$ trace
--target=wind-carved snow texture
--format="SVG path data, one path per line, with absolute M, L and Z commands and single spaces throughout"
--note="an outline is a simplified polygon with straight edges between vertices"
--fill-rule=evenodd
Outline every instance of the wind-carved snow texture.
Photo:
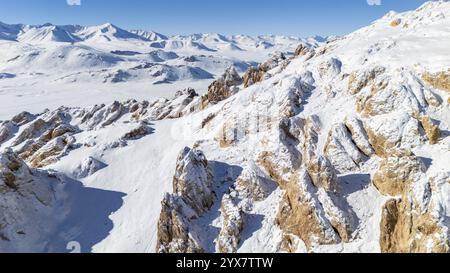
M 0 249 L 8 251 L 61 251 L 61 242 L 76 241 L 80 235 L 86 251 L 108 252 L 112 251 L 177 253 L 196 252 L 449 252 L 450 174 L 447 160 L 450 156 L 449 64 L 450 48 L 447 44 L 450 3 L 443 1 L 426 2 L 418 10 L 399 14 L 392 12 L 370 25 L 346 36 L 329 39 L 323 44 L 309 44 L 299 40 L 294 54 L 271 52 L 269 60 L 242 73 L 238 66 L 226 65 L 204 92 L 185 87 L 171 97 L 148 100 L 131 100 L 87 107 L 63 107 L 34 114 L 24 112 L 0 124 L 0 146 L 6 151 L 2 157 L 1 194 L 7 208 L 5 216 L 0 217 Z M 221 51 L 216 41 L 230 40 L 222 36 L 199 35 L 189 44 L 182 36 L 169 38 L 142 32 L 125 33 L 117 30 L 108 39 L 125 38 L 151 40 L 161 48 L 174 50 L 178 56 L 188 46 L 211 52 Z M 66 176 L 83 181 L 85 185 L 107 190 L 98 194 L 97 200 L 109 200 L 96 212 L 61 216 L 75 204 L 87 209 L 96 202 L 81 203 L 71 191 L 49 193 L 48 184 L 56 187 L 66 180 L 78 184 Z M 40 193 L 58 199 L 32 216 L 28 209 Z M 88 222 L 97 212 L 109 223 L 103 230 L 93 230 Z M 79 39 L 108 40 L 91 29 L 79 29 Z M 22 184 L 43 187 L 37 195 L 23 194 Z M 126 49 L 113 53 L 119 57 L 140 55 Z M 30 219 L 38 222 L 35 233 L 26 230 Z M 7 37 L 18 40 L 16 31 L 17 27 L 10 27 Z M 46 221 L 50 209 L 62 217 Z M 118 78 L 129 81 L 132 74 L 120 73 Z M 16 196 L 33 200 L 14 204 Z M 245 46 L 225 47 L 236 53 Z M 200 56 L 188 56 L 187 63 L 195 62 Z M 75 198 L 79 203 L 64 202 L 65 198 Z M 270 47 L 268 42 L 259 45 L 261 50 Z M 73 236 L 69 223 L 79 232 Z M 34 234 L 45 234 L 40 242 Z M 47 231 L 62 236 L 45 236 Z M 161 54 L 160 59 L 177 57 Z M 108 33 L 114 26 L 104 26 Z M 84 225 L 74 224 L 82 218 Z

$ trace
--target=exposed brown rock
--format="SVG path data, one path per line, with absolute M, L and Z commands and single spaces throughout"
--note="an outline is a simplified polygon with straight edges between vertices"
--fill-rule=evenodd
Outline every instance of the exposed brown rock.
M 314 50 L 309 47 L 308 46 L 304 44 L 300 44 L 296 49 L 294 55 L 296 57 L 308 55 L 314 52 Z
M 162 208 L 158 224 L 158 233 L 157 231 L 158 240 L 156 250 L 159 253 L 203 253 L 204 251 L 199 245 L 196 240 L 189 231 L 188 222 L 189 221 L 184 214 L 183 208 L 187 206 L 180 197 L 167 194 L 162 202 Z
M 392 27 L 396 27 L 399 26 L 402 22 L 402 20 L 398 18 L 399 19 L 396 19 L 392 21 L 391 21 L 389 25 Z
M 214 104 L 224 100 L 236 93 L 236 89 L 235 86 L 242 84 L 242 79 L 236 71 L 234 67 L 229 67 L 225 72 L 219 79 L 215 81 L 209 86 L 208 91 L 207 98 L 209 102 Z
M 156 251 L 162 253 L 199 253 L 204 252 L 198 241 L 195 231 L 191 230 L 193 220 L 198 218 L 209 210 L 213 204 L 215 197 L 212 187 L 212 172 L 204 155 L 201 151 L 185 148 L 178 157 L 176 170 L 173 181 L 174 194 L 166 194 L 162 204 L 162 209 L 158 224 L 158 238 Z
M 307 169 L 313 183 L 316 187 L 325 189 L 328 192 L 337 192 L 339 188 L 338 179 L 335 168 L 332 165 L 329 160 L 321 156 L 316 159 L 313 159 L 307 162 Z
M 423 80 L 434 88 L 450 92 L 450 68 L 449 70 L 435 73 L 431 73 L 427 72 L 422 75 Z
M 266 72 L 262 70 L 258 69 L 260 68 L 250 67 L 246 72 L 243 77 L 244 81 L 244 87 L 246 88 L 264 80 L 264 77 Z
M 413 207 L 413 205 L 405 199 L 400 200 L 392 199 L 385 204 L 382 211 L 382 219 L 380 225 L 380 231 L 381 235 L 380 240 L 381 251 L 385 253 L 426 253 L 430 252 L 437 253 L 448 253 L 450 249 L 449 242 L 445 238 L 442 229 L 439 225 L 439 220 L 429 213 L 422 213 Z
M 402 150 L 390 155 L 382 160 L 378 171 L 373 175 L 373 182 L 377 189 L 384 195 L 397 196 L 402 195 L 412 182 L 416 180 L 421 174 L 425 172 L 425 168 L 423 164 L 415 155 L 408 151 Z
M 175 195 L 182 196 L 185 202 L 200 215 L 209 210 L 213 204 L 214 200 L 214 195 L 212 187 L 212 172 L 206 158 L 202 152 L 198 150 L 192 150 L 186 147 L 180 154 L 177 161 L 177 165 L 173 181 L 173 190 Z
M 384 73 L 387 70 L 383 67 L 378 66 L 364 71 L 356 71 L 350 74 L 349 78 L 349 82 L 348 89 L 350 94 L 354 95 L 359 93 L 362 89 L 366 87 L 375 80 L 375 78 Z
M 385 160 L 381 163 L 380 170 L 374 175 L 374 183 L 383 194 L 394 195 L 398 195 L 400 199 L 393 199 L 388 201 L 384 206 L 382 212 L 382 219 L 380 223 L 380 244 L 382 252 L 401 253 L 449 252 L 450 248 L 450 243 L 447 234 L 446 227 L 441 226 L 445 217 L 439 208 L 442 204 L 439 195 L 446 178 L 448 179 L 449 175 L 437 176 L 431 179 L 427 179 L 423 165 L 414 155 L 401 153 Z
M 424 129 L 430 144 L 433 144 L 431 145 L 438 143 L 439 137 L 440 139 L 441 132 L 438 125 L 434 124 L 434 123 L 430 117 L 425 115 L 420 118 L 420 119 L 422 126 Z
M 124 140 L 136 140 L 144 137 L 150 134 L 151 132 L 151 128 L 150 128 L 145 124 L 141 124 L 140 126 L 136 128 L 125 134 L 122 138 Z
M 271 77 L 267 72 L 268 72 L 276 67 L 281 66 L 283 70 L 288 64 L 289 62 L 283 53 L 279 53 L 274 54 L 270 59 L 257 67 L 252 67 L 247 70 L 243 77 L 244 87 L 246 88 L 264 80 Z
M 29 182 L 31 175 L 31 171 L 25 163 L 10 149 L 6 149 L 4 152 L 0 153 L 0 192 L 5 189 L 1 188 L 13 189 L 14 190 L 18 188 L 20 182 Z
M 255 164 L 251 164 L 248 166 L 244 167 L 243 171 L 236 181 L 236 190 L 239 194 L 240 197 L 250 199 L 254 201 L 261 201 L 267 198 L 273 189 L 275 184 L 271 179 L 266 178 L 265 174 L 260 171 L 259 167 Z

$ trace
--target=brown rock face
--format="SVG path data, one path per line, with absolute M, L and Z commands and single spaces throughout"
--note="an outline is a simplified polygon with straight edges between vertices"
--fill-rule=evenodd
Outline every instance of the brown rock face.
M 402 22 L 402 20 L 400 19 L 396 19 L 392 21 L 391 20 L 390 25 L 391 27 L 395 27 L 399 26 Z
M 244 78 L 244 87 L 246 88 L 248 87 L 264 80 L 264 77 L 266 72 L 257 68 L 252 67 L 248 69 L 244 75 L 243 80 Z
M 271 58 L 267 61 L 257 67 L 252 67 L 247 70 L 243 77 L 244 87 L 246 88 L 264 80 L 271 77 L 267 72 L 281 65 L 283 68 L 286 67 L 289 62 L 285 56 L 285 55 L 281 53 L 277 53 Z
M 300 44 L 296 49 L 294 55 L 296 57 L 304 56 L 309 55 L 314 55 L 314 50 L 303 44 Z
M 373 176 L 373 182 L 376 187 L 383 195 L 398 196 L 403 194 L 415 180 L 419 179 L 420 175 L 425 172 L 425 168 L 422 162 L 419 161 L 417 157 L 410 152 L 406 151 L 400 151 L 395 154 L 383 159 L 379 169 Z
M 445 238 L 442 229 L 438 224 L 440 220 L 429 213 L 422 213 L 413 207 L 415 206 L 405 199 L 397 200 L 394 199 L 387 202 L 383 208 L 382 213 L 382 219 L 380 225 L 381 236 L 380 241 L 381 250 L 385 253 L 426 253 L 430 252 L 437 253 L 445 253 L 449 252 L 449 242 Z
M 370 84 L 375 80 L 375 78 L 384 73 L 386 69 L 383 67 L 374 67 L 374 68 L 363 71 L 356 71 L 350 74 L 349 79 L 349 84 L 348 89 L 350 94 L 354 95 L 359 93 L 362 89 L 366 87 Z
M 422 126 L 423 127 L 425 131 L 430 144 L 437 144 L 439 139 L 441 135 L 441 132 L 438 125 L 434 124 L 430 117 L 428 116 L 422 116 L 420 119 Z
M 450 68 L 448 71 L 444 71 L 436 73 L 431 73 L 427 72 L 422 75 L 423 80 L 434 88 L 443 90 L 449 92 L 450 92 Z
M 156 251 L 162 253 L 195 253 L 204 252 L 198 241 L 195 231 L 191 230 L 193 221 L 208 211 L 213 204 L 215 197 L 212 187 L 212 175 L 211 170 L 205 157 L 201 151 L 185 148 L 180 154 L 178 160 L 175 174 L 173 182 L 174 193 L 166 195 L 162 203 L 162 209 L 158 225 L 158 241 Z
M 183 209 L 187 206 L 180 197 L 167 194 L 162 202 L 162 209 L 158 225 L 158 241 L 156 251 L 159 253 L 203 253 L 204 251 L 198 244 L 196 240 L 189 231 L 189 219 L 186 218 Z
M 215 81 L 209 86 L 208 91 L 207 98 L 209 102 L 214 104 L 224 100 L 228 98 L 233 95 L 236 91 L 233 87 L 237 86 L 242 84 L 242 79 L 233 67 L 229 67 L 225 72 L 219 79 Z
M 441 192 L 440 187 L 446 182 L 433 179 L 427 179 L 424 166 L 415 156 L 407 152 L 401 152 L 383 160 L 379 170 L 373 177 L 373 182 L 380 192 L 386 195 L 397 195 L 400 199 L 393 199 L 388 201 L 384 206 L 382 212 L 382 219 L 380 223 L 380 245 L 383 252 L 397 253 L 426 252 L 448 252 L 450 248 L 445 229 L 441 226 L 444 216 L 439 211 L 438 207 L 442 205 L 439 201 L 438 196 L 434 196 L 435 192 Z

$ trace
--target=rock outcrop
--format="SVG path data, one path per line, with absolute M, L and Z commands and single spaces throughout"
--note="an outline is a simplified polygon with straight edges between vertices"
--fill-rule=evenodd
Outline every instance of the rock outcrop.
M 238 90 L 237 86 L 241 85 L 243 81 L 237 72 L 234 67 L 229 67 L 222 76 L 211 84 L 208 88 L 207 99 L 209 103 L 215 104 L 228 98 L 237 92 Z
M 222 200 L 221 208 L 220 210 L 221 212 L 222 228 L 218 237 L 217 242 L 217 248 L 218 252 L 223 253 L 234 253 L 237 251 L 240 241 L 241 234 L 243 230 L 244 224 L 244 213 L 240 207 L 233 199 L 230 195 L 225 195 Z
M 437 178 L 427 178 L 425 166 L 419 159 L 409 152 L 405 151 L 399 151 L 398 153 L 387 158 L 382 161 L 380 168 L 373 178 L 373 183 L 383 194 L 393 196 L 398 196 L 398 198 L 389 200 L 384 206 L 382 212 L 382 219 L 380 225 L 380 244 L 382 252 L 404 252 L 408 253 L 413 252 L 448 252 L 450 249 L 450 243 L 447 232 L 448 228 L 443 224 L 445 216 L 439 208 L 443 203 L 439 196 L 440 188 L 450 176 L 446 174 Z
M 267 61 L 257 67 L 252 67 L 247 70 L 243 77 L 244 88 L 246 88 L 255 84 L 271 77 L 271 76 L 268 72 L 273 69 L 277 67 L 281 67 L 282 69 L 288 65 L 289 61 L 283 53 L 276 53 Z
M 434 88 L 450 92 L 450 70 L 446 70 L 448 71 L 443 71 L 435 73 L 433 73 L 425 72 L 422 76 L 423 80 Z
M 207 160 L 202 152 L 198 150 L 193 150 L 189 148 L 185 148 L 178 157 L 176 171 L 173 180 L 173 194 L 166 194 L 162 204 L 162 209 L 158 225 L 158 237 L 157 252 L 168 253 L 204 252 L 195 233 L 192 229 L 192 221 L 198 218 L 209 210 L 213 204 L 215 199 L 215 194 L 213 190 L 213 180 L 212 173 Z

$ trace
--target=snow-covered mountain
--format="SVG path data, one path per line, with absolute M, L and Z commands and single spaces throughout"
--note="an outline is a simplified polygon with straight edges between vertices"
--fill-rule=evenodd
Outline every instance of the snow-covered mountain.
M 14 80 L 15 70 L 42 58 L 30 52 L 52 48 L 45 60 L 69 55 L 64 49 L 102 69 L 99 73 L 109 73 L 109 67 L 144 54 L 153 61 L 112 74 L 105 84 L 113 87 L 112 80 L 127 83 L 144 71 L 165 70 L 170 75 L 189 74 L 179 62 L 205 62 L 205 58 L 231 52 L 235 58 L 264 51 L 266 60 L 242 73 L 238 64 L 214 75 L 204 93 L 185 86 L 171 96 L 143 100 L 139 98 L 100 104 L 55 107 L 42 112 L 13 114 L 0 125 L 0 201 L 0 251 L 64 252 L 68 242 L 77 242 L 83 252 L 415 252 L 450 252 L 450 246 L 450 74 L 450 1 L 432 1 L 414 11 L 399 13 L 392 12 L 370 25 L 346 36 L 322 41 L 309 41 L 278 37 L 223 36 L 214 34 L 168 37 L 135 31 L 131 37 L 106 26 L 107 40 L 96 30 L 92 36 L 70 35 L 80 40 L 63 46 L 51 39 L 34 44 L 10 41 L 2 42 L 29 54 L 30 61 L 24 61 L 22 55 L 14 60 L 23 64 L 0 70 L 10 89 L 19 88 Z M 3 36 L 19 40 L 22 34 L 6 34 L 21 26 L 7 26 L 0 29 Z M 85 72 L 80 67 L 79 74 L 70 78 L 85 82 L 94 71 Z M 32 92 L 24 92 L 19 95 L 31 101 L 38 96 Z M 139 48 L 151 47 L 158 43 L 159 50 L 152 54 Z M 34 82 L 34 75 L 29 75 L 21 81 Z M 132 41 L 137 47 L 133 50 L 124 46 Z M 77 58 L 62 67 L 76 66 Z M 97 52 L 93 55 L 83 52 L 94 48 Z M 112 93 L 103 96 L 122 100 Z M 87 33 L 86 28 L 79 28 L 76 33 Z M 187 47 L 189 52 L 205 52 L 186 56 Z M 46 67 L 42 60 L 36 67 Z M 96 40 L 91 45 L 88 36 Z M 58 84 L 68 84 L 63 78 Z
M 35 26 L 29 25 L 11 25 L 0 23 L 0 73 L 9 77 L 0 77 L 1 100 L 16 100 L 18 104 L 24 105 L 28 102 L 15 94 L 31 92 L 38 97 L 40 92 L 46 92 L 46 98 L 32 107 L 22 109 L 29 111 L 41 111 L 48 107 L 57 107 L 58 103 L 41 107 L 49 101 L 65 100 L 72 106 L 79 106 L 79 90 L 89 90 L 90 103 L 109 103 L 114 100 L 105 101 L 105 93 L 116 93 L 112 97 L 116 98 L 120 95 L 122 99 L 139 98 L 154 98 L 162 95 L 170 97 L 178 90 L 189 84 L 204 93 L 211 80 L 221 75 L 226 68 L 233 66 L 242 74 L 251 66 L 255 66 L 277 52 L 290 55 L 300 43 L 313 48 L 324 42 L 315 38 L 305 39 L 276 36 L 254 37 L 240 36 L 228 37 L 217 34 L 209 34 L 169 37 L 155 32 L 139 31 L 128 31 L 111 24 L 87 27 L 72 25 L 59 26 L 48 24 Z M 2 107 L 0 116 L 9 111 Z M 128 90 L 122 90 L 125 83 Z M 142 96 L 136 97 L 140 91 Z M 128 93 L 131 88 L 133 92 Z

